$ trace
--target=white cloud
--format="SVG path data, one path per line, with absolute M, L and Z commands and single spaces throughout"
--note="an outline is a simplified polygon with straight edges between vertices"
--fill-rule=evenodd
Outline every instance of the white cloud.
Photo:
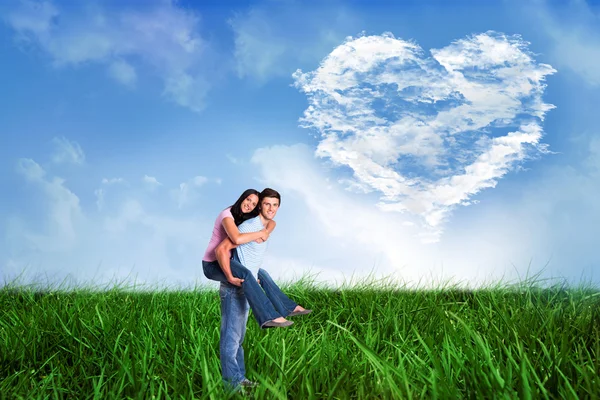
M 127 183 L 126 182 L 123 178 L 119 177 L 120 178 L 103 178 L 102 180 L 102 184 L 106 185 L 121 184 Z
M 96 196 L 96 204 L 98 211 L 102 211 L 102 210 L 104 207 L 104 202 L 105 202 L 104 198 L 105 194 L 104 189 L 100 188 L 94 191 L 94 195 Z
M 226 154 L 227 159 L 233 164 L 239 164 L 241 161 L 237 158 L 233 156 L 230 154 Z
M 578 165 L 568 166 L 552 166 L 544 170 L 540 180 L 523 182 L 516 191 L 518 196 L 504 194 L 493 199 L 448 223 L 447 234 L 441 242 L 424 244 L 414 236 L 421 229 L 414 223 L 415 217 L 408 214 L 387 213 L 369 205 L 365 198 L 342 190 L 327 177 L 332 174 L 315 160 L 309 147 L 304 145 L 274 146 L 257 150 L 252 159 L 259 169 L 262 184 L 279 190 L 282 194 L 282 205 L 278 213 L 276 231 L 271 235 L 265 268 L 281 279 L 297 277 L 310 270 L 323 273 L 319 279 L 333 284 L 353 276 L 358 279 L 373 271 L 376 276 L 391 275 L 410 286 L 434 287 L 449 281 L 470 287 L 501 281 L 505 283 L 542 271 L 541 278 L 567 278 L 572 282 L 592 277 L 598 282 L 595 238 L 600 236 L 600 207 L 595 200 L 600 194 L 600 187 L 596 183 L 600 175 L 592 168 L 582 168 Z M 580 161 L 584 166 L 600 154 L 595 152 L 595 141 L 591 137 L 580 144 L 588 152 Z
M 130 87 L 134 86 L 137 80 L 137 74 L 135 68 L 131 64 L 126 62 L 122 60 L 116 60 L 110 64 L 109 71 L 110 75 L 115 79 L 126 86 Z
M 185 182 L 179 184 L 179 190 L 174 190 L 171 192 L 173 197 L 177 200 L 179 210 L 197 198 L 198 194 L 197 189 L 204 185 L 209 180 L 203 176 L 197 176 Z
M 28 189 L 37 192 L 31 199 L 36 205 L 35 217 L 31 218 L 27 213 L 11 215 L 5 228 L 5 240 L 0 242 L 0 267 L 2 277 L 8 281 L 20 276 L 22 283 L 59 284 L 64 281 L 79 284 L 103 285 L 112 282 L 126 281 L 132 283 L 163 286 L 167 285 L 192 286 L 206 281 L 198 267 L 204 251 L 202 243 L 208 243 L 213 222 L 194 215 L 184 215 L 173 206 L 159 207 L 157 203 L 132 187 L 123 184 L 119 199 L 112 198 L 110 202 L 105 202 L 105 191 L 115 180 L 107 180 L 100 189 L 95 191 L 96 205 L 103 213 L 89 212 L 86 207 L 81 207 L 79 197 L 66 184 L 64 179 L 50 174 L 32 159 L 21 159 L 17 164 L 17 172 L 26 179 Z M 197 184 L 201 179 L 194 179 L 190 182 Z
M 600 195 L 598 161 L 600 151 L 596 135 L 581 135 L 576 138 L 581 154 L 576 164 L 552 166 L 542 171 L 541 179 L 523 182 L 510 196 L 493 199 L 450 222 L 443 241 L 425 245 L 414 237 L 419 228 L 411 214 L 386 213 L 370 204 L 369 196 L 356 196 L 337 184 L 333 172 L 317 160 L 308 145 L 274 146 L 257 150 L 252 157 L 261 185 L 275 188 L 282 193 L 282 206 L 277 216 L 277 228 L 270 238 L 264 267 L 278 280 L 296 279 L 308 272 L 319 273 L 317 280 L 334 286 L 353 277 L 355 281 L 373 272 L 375 277 L 391 275 L 410 286 L 437 286 L 448 281 L 471 287 L 501 279 L 505 281 L 526 275 L 532 258 L 530 273 L 537 273 L 550 259 L 550 264 L 541 277 L 566 276 L 573 282 L 597 269 L 596 239 L 600 234 L 600 208 L 596 200 Z M 31 219 L 28 212 L 12 214 L 6 227 L 5 240 L 0 242 L 0 263 L 3 276 L 9 280 L 25 271 L 24 281 L 60 282 L 67 276 L 74 282 L 102 284 L 114 279 L 153 285 L 192 285 L 196 282 L 206 283 L 198 264 L 211 234 L 215 216 L 198 213 L 198 207 L 177 208 L 172 202 L 160 203 L 131 186 L 121 185 L 118 198 L 108 196 L 101 213 L 91 212 L 62 178 L 53 176 L 30 158 L 17 162 L 17 172 L 26 179 L 25 186 L 37 192 L 30 199 L 37 204 L 36 212 L 45 212 L 42 219 Z M 200 184 L 205 180 L 197 177 L 185 183 Z M 105 183 L 100 190 L 113 187 Z
M 367 192 L 374 190 L 382 194 L 379 206 L 386 211 L 410 212 L 422 217 L 429 232 L 424 236 L 425 240 L 438 240 L 445 220 L 455 206 L 470 204 L 469 199 L 483 189 L 496 186 L 498 180 L 526 159 L 547 152 L 546 146 L 540 142 L 543 133 L 541 126 L 545 113 L 554 107 L 542 101 L 545 76 L 556 72 L 548 65 L 536 63 L 527 49 L 528 44 L 519 37 L 488 32 L 456 41 L 444 48 L 431 51 L 432 57 L 425 57 L 424 52 L 415 43 L 398 39 L 390 34 L 349 38 L 329 54 L 315 71 L 303 73 L 299 70 L 294 74 L 296 86 L 308 95 L 309 106 L 301 120 L 302 126 L 315 129 L 322 135 L 316 154 L 330 159 L 335 164 L 352 169 L 354 183 L 349 187 Z
M 63 163 L 82 164 L 85 160 L 85 155 L 82 149 L 78 143 L 73 141 L 70 141 L 64 137 L 56 137 L 52 139 L 55 146 L 55 152 L 52 157 L 53 162 L 58 164 Z
M 315 160 L 309 147 L 304 145 L 274 146 L 257 150 L 251 160 L 260 168 L 262 184 L 274 188 L 282 193 L 282 205 L 277 216 L 277 229 L 270 238 L 269 253 L 265 268 L 277 267 L 273 274 L 286 280 L 295 274 L 300 275 L 310 270 L 324 274 L 319 278 L 335 285 L 353 276 L 357 279 L 363 278 L 372 272 L 378 277 L 391 275 L 397 280 L 410 286 L 435 286 L 447 281 L 462 282 L 466 285 L 473 286 L 504 276 L 512 277 L 515 272 L 510 264 L 515 251 L 509 248 L 505 238 L 497 238 L 493 241 L 480 240 L 490 227 L 479 227 L 477 232 L 450 238 L 441 243 L 423 244 L 417 235 L 420 231 L 416 217 L 409 214 L 390 214 L 370 205 L 362 198 L 342 190 L 327 177 L 329 173 Z M 278 258 L 289 260 L 286 264 L 277 263 Z M 523 271 L 524 265 L 520 265 L 518 270 Z M 476 241 L 478 246 L 470 247 Z
M 160 76 L 164 82 L 163 94 L 171 101 L 198 112 L 202 110 L 210 84 L 202 75 L 208 44 L 198 34 L 199 18 L 194 12 L 178 6 L 173 1 L 160 1 L 152 5 L 148 4 L 136 11 L 118 11 L 91 5 L 68 8 L 60 8 L 51 2 L 38 2 L 23 0 L 15 9 L 8 13 L 7 22 L 16 32 L 21 41 L 37 45 L 47 53 L 56 67 L 77 66 L 92 62 L 107 65 L 109 75 L 122 84 L 132 88 L 137 79 L 135 63 L 140 62 L 148 66 Z
M 19 159 L 17 165 L 17 171 L 26 177 L 29 181 L 41 181 L 45 177 L 46 173 L 44 169 L 31 159 Z
M 38 232 L 23 231 L 22 234 L 28 246 L 32 246 L 37 250 L 44 252 L 49 252 L 72 248 L 78 239 L 76 232 L 77 224 L 82 222 L 83 217 L 79 202 L 79 198 L 64 185 L 64 180 L 58 177 L 48 178 L 45 170 L 31 159 L 19 159 L 16 170 L 23 175 L 31 182 L 38 185 L 47 201 L 48 213 L 44 231 Z
M 105 203 L 107 191 L 107 186 L 122 185 L 128 185 L 128 182 L 123 178 L 119 177 L 117 178 L 103 178 L 101 182 L 103 187 L 99 188 L 94 191 L 94 194 L 96 198 L 96 206 L 98 211 L 103 211 L 105 207 Z
M 20 8 L 9 13 L 6 19 L 12 26 L 16 30 L 20 32 L 24 32 L 28 31 L 40 36 L 47 35 L 52 29 L 54 21 L 59 15 L 58 9 L 49 1 L 20 1 Z M 27 37 L 23 37 L 20 39 L 27 39 Z
M 592 85 L 600 85 L 600 43 L 600 14 L 594 11 L 591 5 L 584 1 L 572 1 L 562 4 L 557 4 L 544 1 L 539 1 L 531 5 L 529 21 L 540 21 L 542 30 L 552 39 L 552 50 L 548 55 L 557 66 L 567 68 L 580 76 L 588 83 Z
M 148 189 L 152 191 L 163 185 L 156 178 L 152 176 L 144 175 L 143 179 L 142 180 Z
M 330 5 L 322 4 L 317 8 L 307 7 L 303 3 L 295 1 L 266 1 L 255 5 L 246 12 L 237 14 L 230 22 L 235 36 L 235 49 L 234 53 L 239 77 L 249 77 L 261 83 L 274 77 L 289 76 L 299 65 L 314 65 L 345 37 L 347 32 L 354 32 L 358 25 L 355 17 L 338 4 L 334 7 Z

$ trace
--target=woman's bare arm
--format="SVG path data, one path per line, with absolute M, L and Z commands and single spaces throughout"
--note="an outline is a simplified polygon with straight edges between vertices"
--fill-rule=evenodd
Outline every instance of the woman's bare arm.
M 229 283 L 240 287 L 244 279 L 240 279 L 233 276 L 230 265 L 230 260 L 231 250 L 237 247 L 229 238 L 225 238 L 215 249 L 215 255 L 220 266 L 225 276 Z
M 265 226 L 266 231 L 270 234 L 272 233 L 276 226 L 276 222 L 273 220 L 269 220 L 266 227 Z
M 226 217 L 222 219 L 222 224 L 229 238 L 233 244 L 238 245 L 254 241 L 260 238 L 266 241 L 268 239 L 269 233 L 266 229 L 260 231 L 248 233 L 240 233 L 238 228 L 235 224 L 234 220 L 230 217 Z

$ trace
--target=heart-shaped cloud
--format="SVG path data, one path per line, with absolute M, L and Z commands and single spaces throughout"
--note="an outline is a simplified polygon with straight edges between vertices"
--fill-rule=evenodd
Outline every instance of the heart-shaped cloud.
M 494 32 L 487 32 L 456 41 L 444 48 L 431 50 L 431 58 L 415 43 L 398 39 L 391 35 L 350 37 L 327 56 L 315 71 L 304 73 L 298 69 L 294 75 L 296 87 L 307 94 L 309 105 L 301 121 L 303 127 L 314 128 L 322 135 L 316 151 L 317 156 L 330 158 L 336 165 L 349 167 L 353 172 L 351 187 L 365 192 L 378 191 L 382 194 L 379 206 L 383 210 L 415 213 L 422 218 L 427 229 L 426 240 L 439 240 L 444 220 L 455 206 L 471 204 L 470 198 L 482 189 L 495 186 L 498 179 L 530 157 L 547 152 L 546 145 L 540 143 L 543 132 L 541 126 L 545 113 L 554 107 L 542 101 L 545 76 L 556 72 L 551 66 L 536 62 L 521 36 L 509 36 Z

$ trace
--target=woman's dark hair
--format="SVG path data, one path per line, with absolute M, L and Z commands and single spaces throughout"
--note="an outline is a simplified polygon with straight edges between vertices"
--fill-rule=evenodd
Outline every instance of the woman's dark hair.
M 258 205 L 249 213 L 243 213 L 241 209 L 241 205 L 244 200 L 249 196 L 253 194 L 260 197 L 260 193 L 254 189 L 246 189 L 238 199 L 231 207 L 231 213 L 234 218 L 234 221 L 237 227 L 244 221 L 254 217 L 258 216 Z

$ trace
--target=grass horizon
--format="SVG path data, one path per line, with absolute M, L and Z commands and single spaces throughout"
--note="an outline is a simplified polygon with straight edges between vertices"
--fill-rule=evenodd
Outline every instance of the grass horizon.
M 534 277 L 521 281 L 468 290 L 448 284 L 432 289 L 396 287 L 388 280 L 371 277 L 350 285 L 334 288 L 321 287 L 308 275 L 298 281 L 282 283 L 283 290 L 294 300 L 315 311 L 309 316 L 295 317 L 291 329 L 260 330 L 251 315 L 244 344 L 248 377 L 261 383 L 250 395 L 260 398 L 457 398 L 472 397 L 495 398 L 593 398 L 600 390 L 600 290 L 588 283 L 575 287 Z M 11 398 L 150 398 L 227 398 L 222 389 L 218 351 L 220 317 L 218 294 L 215 288 L 131 290 L 128 286 L 117 287 L 43 290 L 14 284 L 0 288 L 0 393 Z

